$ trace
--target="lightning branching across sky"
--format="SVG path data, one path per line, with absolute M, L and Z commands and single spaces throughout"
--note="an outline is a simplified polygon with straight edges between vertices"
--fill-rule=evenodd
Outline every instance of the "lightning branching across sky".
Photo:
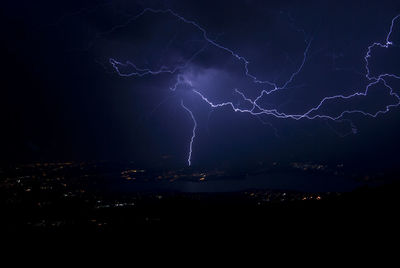
M 335 121 L 349 121 L 345 116 L 352 114 L 360 114 L 364 116 L 375 118 L 379 115 L 387 113 L 392 108 L 400 106 L 400 97 L 388 83 L 387 78 L 397 79 L 400 80 L 400 74 L 386 73 L 382 73 L 378 75 L 372 75 L 370 69 L 370 64 L 369 60 L 372 56 L 373 48 L 380 48 L 387 49 L 395 45 L 391 39 L 393 30 L 397 21 L 400 21 L 400 14 L 394 17 L 391 21 L 390 27 L 386 35 L 384 43 L 376 42 L 367 47 L 367 51 L 364 57 L 367 83 L 366 87 L 362 90 L 358 90 L 351 94 L 347 95 L 342 94 L 324 97 L 318 104 L 303 113 L 295 113 L 297 114 L 286 113 L 277 109 L 267 109 L 260 104 L 261 100 L 271 94 L 275 94 L 280 91 L 288 88 L 295 78 L 302 70 L 307 61 L 307 57 L 313 40 L 305 38 L 305 48 L 302 60 L 298 67 L 282 85 L 269 81 L 259 79 L 249 71 L 250 61 L 233 50 L 220 44 L 216 41 L 210 38 L 206 30 L 196 22 L 185 18 L 170 9 L 165 10 L 146 8 L 140 13 L 130 18 L 126 23 L 115 26 L 108 31 L 100 34 L 108 34 L 118 29 L 125 27 L 146 13 L 161 14 L 169 14 L 184 23 L 192 26 L 200 32 L 207 44 L 198 51 L 193 54 L 184 64 L 173 67 L 163 66 L 155 71 L 148 68 L 141 68 L 129 61 L 123 62 L 110 58 L 109 62 L 115 70 L 120 76 L 137 77 L 142 77 L 148 75 L 155 75 L 166 73 L 176 75 L 176 84 L 169 88 L 173 90 L 182 85 L 189 86 L 194 94 L 199 96 L 199 98 L 213 108 L 229 107 L 235 112 L 245 113 L 255 116 L 267 115 L 282 119 L 292 119 L 297 120 L 306 119 L 310 120 L 319 119 L 325 119 Z M 251 108 L 242 108 L 230 101 L 226 102 L 216 103 L 202 93 L 200 89 L 193 87 L 193 83 L 187 78 L 183 72 L 196 57 L 208 47 L 206 46 L 212 46 L 226 52 L 237 60 L 243 65 L 244 73 L 253 83 L 264 87 L 256 98 L 252 99 L 247 97 L 241 90 L 235 88 L 235 92 L 247 103 L 250 104 Z M 356 97 L 365 97 L 368 95 L 370 88 L 377 85 L 381 85 L 389 91 L 390 96 L 397 101 L 394 103 L 385 105 L 385 108 L 374 113 L 365 111 L 360 109 L 349 110 L 345 110 L 335 116 L 320 112 L 320 108 L 336 101 L 352 99 Z M 190 148 L 188 158 L 188 164 L 191 166 L 192 148 L 196 133 L 197 122 L 191 110 L 182 101 L 181 105 L 190 115 L 194 123 L 193 132 L 190 142 Z M 355 126 L 351 123 L 353 133 L 357 132 Z M 128 72 L 122 71 L 128 68 L 133 71 Z

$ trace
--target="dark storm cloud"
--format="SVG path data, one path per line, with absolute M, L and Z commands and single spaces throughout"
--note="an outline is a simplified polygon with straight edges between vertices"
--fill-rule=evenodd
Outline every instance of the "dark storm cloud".
M 212 111 L 183 87 L 174 92 L 168 90 L 176 81 L 176 76 L 167 74 L 154 77 L 122 78 L 117 76 L 108 62 L 109 58 L 132 62 L 143 68 L 170 67 L 186 63 L 198 50 L 205 48 L 185 69 L 178 72 L 191 79 L 196 86 L 214 100 L 240 102 L 233 88 L 243 89 L 249 97 L 254 97 L 262 89 L 243 74 L 243 64 L 224 51 L 206 43 L 200 31 L 167 14 L 147 14 L 134 21 L 127 23 L 132 16 L 141 12 L 146 7 L 165 9 L 169 8 L 203 26 L 211 38 L 250 60 L 249 70 L 258 77 L 282 85 L 300 64 L 306 45 L 305 40 L 313 40 L 307 61 L 301 73 L 286 91 L 271 96 L 262 102 L 266 106 L 292 112 L 304 111 L 314 106 L 325 96 L 343 94 L 365 87 L 364 55 L 369 44 L 384 39 L 393 16 L 400 12 L 397 1 L 146 1 L 73 2 L 67 1 L 32 3 L 28 1 L 4 4 L 2 14 L 7 26 L 4 49 L 8 66 L 2 101 L 4 129 L 2 141 L 2 158 L 59 158 L 132 159 L 150 163 L 157 162 L 163 154 L 172 155 L 174 164 L 185 164 L 191 122 L 179 105 L 181 97 L 190 105 L 199 122 L 198 134 L 194 148 L 194 159 L 198 165 L 218 165 L 224 162 L 244 164 L 261 159 L 290 161 L 294 159 L 309 160 L 362 162 L 366 159 L 383 163 L 397 160 L 398 110 L 374 120 L 354 116 L 353 121 L 359 129 L 359 134 L 346 136 L 352 128 L 348 121 L 327 124 L 322 120 L 312 122 L 284 120 L 267 117 L 260 118 L 268 125 L 261 124 L 259 119 L 224 109 Z M 376 58 L 371 60 L 376 72 L 398 70 L 398 51 L 382 51 L 376 50 Z M 350 105 L 366 107 L 372 112 L 382 108 L 381 104 L 391 102 L 384 87 L 377 87 L 370 99 L 356 101 Z M 325 108 L 334 113 L 351 104 L 343 103 Z M 399 39 L 399 30 L 395 30 L 393 37 Z

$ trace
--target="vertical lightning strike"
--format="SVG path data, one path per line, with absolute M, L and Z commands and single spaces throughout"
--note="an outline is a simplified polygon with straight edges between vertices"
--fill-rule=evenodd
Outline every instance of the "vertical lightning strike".
M 197 123 L 195 118 L 194 115 L 191 110 L 184 105 L 183 100 L 181 100 L 181 105 L 190 115 L 192 119 L 194 124 L 193 127 L 192 132 L 192 136 L 190 141 L 189 150 L 188 159 L 187 161 L 189 166 L 191 166 L 192 149 L 194 141 L 196 134 Z

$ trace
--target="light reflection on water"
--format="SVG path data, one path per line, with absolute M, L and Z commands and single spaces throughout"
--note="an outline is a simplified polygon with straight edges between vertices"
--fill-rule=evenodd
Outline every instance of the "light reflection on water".
M 167 191 L 190 192 L 235 192 L 249 190 L 261 190 L 265 189 L 272 190 L 288 190 L 306 192 L 347 192 L 366 185 L 373 186 L 379 185 L 375 183 L 360 182 L 346 178 L 337 176 L 316 174 L 298 175 L 300 174 L 265 174 L 253 176 L 248 176 L 247 178 L 230 180 L 226 178 L 222 179 L 207 179 L 203 181 L 199 181 L 177 180 L 172 182 L 166 181 L 141 182 L 137 181 L 132 183 L 116 186 L 117 190 L 128 191 Z

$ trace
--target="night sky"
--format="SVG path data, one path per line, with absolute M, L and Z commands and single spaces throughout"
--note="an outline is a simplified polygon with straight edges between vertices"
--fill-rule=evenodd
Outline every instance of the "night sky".
M 399 161 L 400 107 L 394 107 L 374 118 L 357 113 L 344 115 L 339 121 L 324 118 L 293 120 L 266 114 L 258 116 L 233 111 L 229 106 L 213 108 L 192 90 L 198 90 L 214 103 L 232 102 L 238 108 L 251 109 L 251 105 L 234 90 L 238 89 L 253 101 L 263 89 L 272 90 L 271 86 L 257 84 L 246 74 L 243 62 L 227 51 L 208 42 L 200 30 L 167 12 L 146 12 L 136 18 L 144 9 L 171 10 L 205 29 L 209 39 L 247 59 L 249 73 L 261 80 L 267 80 L 282 86 L 301 66 L 304 54 L 309 43 L 303 67 L 286 87 L 263 98 L 259 102 L 264 108 L 292 114 L 301 114 L 318 105 L 324 97 L 362 92 L 370 82 L 366 77 L 365 57 L 369 46 L 375 42 L 385 44 L 393 18 L 400 13 L 400 1 L 185 1 L 181 0 L 149 1 L 5 1 L 0 9 L 2 32 L 1 126 L 0 152 L 2 162 L 17 162 L 47 160 L 105 160 L 134 161 L 143 165 L 186 166 L 193 125 L 191 115 L 182 107 L 181 102 L 194 114 L 197 124 L 193 146 L 192 165 L 196 167 L 216 167 L 249 166 L 256 162 L 292 161 L 338 163 L 362 166 L 395 167 Z M 398 101 L 382 83 L 372 86 L 368 96 L 358 96 L 349 100 L 330 101 L 317 112 L 335 117 L 345 110 L 360 110 L 373 114 Z M 400 19 L 394 22 L 390 47 L 373 47 L 369 61 L 371 77 L 387 73 L 400 76 Z M 171 70 L 178 66 L 185 66 L 172 73 L 120 76 L 135 72 L 133 65 L 111 65 L 110 58 L 122 63 L 130 62 L 142 70 Z M 397 95 L 400 90 L 400 80 L 392 76 L 384 79 Z M 171 91 L 178 78 L 183 82 Z

